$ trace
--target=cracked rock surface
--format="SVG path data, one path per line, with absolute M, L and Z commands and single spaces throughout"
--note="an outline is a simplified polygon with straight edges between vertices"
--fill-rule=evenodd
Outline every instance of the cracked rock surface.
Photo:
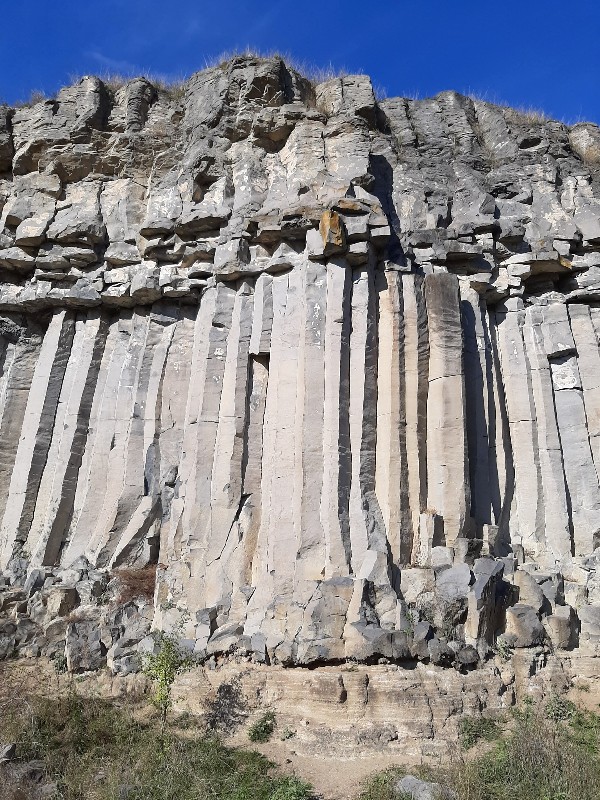
M 192 76 L 176 94 L 138 78 L 115 90 L 92 76 L 29 108 L 0 108 L 0 554 L 5 594 L 0 650 L 7 655 L 25 645 L 31 654 L 64 646 L 75 671 L 80 650 L 95 668 L 110 659 L 129 671 L 133 651 L 148 633 L 149 611 L 125 643 L 84 620 L 47 637 L 45 628 L 80 604 L 77 581 L 108 580 L 112 569 L 158 564 L 153 625 L 178 630 L 202 660 L 239 652 L 259 662 L 295 665 L 357 661 L 426 661 L 468 672 L 496 648 L 580 648 L 594 654 L 600 644 L 600 263 L 600 129 L 590 123 L 564 124 L 447 92 L 426 100 L 376 100 L 369 78 L 351 75 L 315 85 L 277 59 L 241 57 Z M 41 608 L 19 594 L 29 573 L 43 569 Z M 78 572 L 66 595 L 51 590 L 65 570 Z

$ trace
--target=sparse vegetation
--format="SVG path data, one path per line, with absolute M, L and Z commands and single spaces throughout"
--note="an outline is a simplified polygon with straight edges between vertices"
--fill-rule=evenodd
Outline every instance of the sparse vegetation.
M 156 565 L 150 565 L 139 569 L 125 568 L 117 570 L 114 574 L 119 579 L 119 592 L 117 600 L 118 604 L 124 604 L 136 599 L 144 599 L 149 601 L 153 600 L 156 581 Z
M 358 796 L 357 800 L 399 800 L 397 793 L 394 791 L 394 787 L 400 778 L 406 773 L 405 769 L 398 767 L 391 767 L 375 775 L 366 781 L 361 792 Z
M 225 747 L 216 737 L 206 735 L 196 720 L 187 725 L 184 734 L 174 725 L 163 733 L 155 718 L 143 720 L 143 708 L 133 703 L 121 705 L 93 698 L 84 698 L 72 692 L 58 700 L 32 699 L 27 707 L 3 720 L 3 739 L 17 742 L 16 760 L 0 768 L 4 800 L 36 800 L 41 785 L 54 784 L 54 791 L 46 796 L 57 800 L 170 800 L 306 800 L 310 795 L 310 786 L 296 778 L 278 775 L 269 761 L 258 753 Z
M 531 124 L 539 124 L 550 121 L 550 117 L 541 109 L 533 107 L 511 107 L 507 106 L 503 108 L 505 114 L 517 121 L 524 121 Z
M 502 112 L 507 116 L 517 122 L 542 123 L 550 120 L 549 115 L 543 110 L 539 108 L 530 106 L 512 106 L 505 102 L 500 100 L 495 96 L 485 93 L 481 94 L 469 92 L 467 95 L 473 102 L 484 103 L 494 107 Z
M 204 69 L 218 68 L 225 69 L 233 59 L 241 57 L 255 58 L 264 60 L 278 58 L 285 62 L 286 66 L 314 83 L 320 83 L 330 80 L 347 76 L 350 72 L 343 67 L 337 67 L 332 64 L 320 66 L 300 61 L 290 54 L 277 51 L 261 51 L 251 48 L 246 48 L 240 51 L 226 51 L 211 58 L 204 58 Z
M 546 717 L 557 722 L 569 720 L 574 717 L 577 709 L 573 703 L 557 694 L 553 694 L 546 703 L 545 708 Z
M 144 658 L 143 671 L 145 675 L 155 682 L 155 692 L 153 698 L 153 703 L 160 712 L 162 729 L 165 730 L 167 714 L 172 705 L 171 694 L 172 686 L 177 675 L 191 668 L 195 662 L 191 654 L 182 648 L 176 635 L 170 635 L 159 631 L 156 635 L 158 649 L 156 653 L 149 654 Z
M 268 741 L 271 737 L 275 728 L 275 715 L 273 711 L 268 711 L 249 727 L 248 736 L 250 741 L 260 743 Z
M 473 757 L 472 753 L 460 753 L 449 768 L 428 769 L 420 768 L 410 771 L 426 780 L 432 780 L 455 793 L 456 800 L 581 800 L 593 800 L 600 796 L 600 716 L 577 709 L 562 698 L 552 698 L 544 704 L 525 703 L 502 732 L 499 725 L 473 720 L 461 722 L 461 738 L 466 735 L 471 747 L 476 741 L 493 739 L 488 752 Z M 406 770 L 396 769 L 383 772 L 368 780 L 357 800 L 398 800 L 393 786 Z
M 239 57 L 253 57 L 259 59 L 279 58 L 284 61 L 287 67 L 314 84 L 320 83 L 337 78 L 342 78 L 349 74 L 347 69 L 330 64 L 322 67 L 299 61 L 290 55 L 277 52 L 262 52 L 248 48 L 241 51 L 226 52 L 204 60 L 203 69 L 225 69 L 232 60 Z M 145 78 L 161 93 L 165 94 L 170 100 L 178 101 L 184 98 L 188 77 L 183 75 L 174 77 L 145 72 L 140 75 L 109 72 L 95 74 L 114 95 L 129 82 L 139 77 Z M 55 95 L 51 96 L 40 90 L 34 90 L 28 98 L 13 105 L 18 108 L 32 106 L 42 101 L 55 99 Z M 376 86 L 375 92 L 377 99 L 386 98 L 386 90 L 381 86 Z M 70 86 L 78 82 L 85 76 L 72 74 L 69 77 Z
M 460 720 L 459 727 L 459 737 L 461 745 L 465 750 L 469 750 L 476 744 L 481 741 L 494 741 L 500 736 L 500 729 L 498 723 L 489 717 L 480 717 L 465 717 Z
M 509 661 L 513 654 L 514 649 L 507 640 L 507 639 L 501 636 L 497 640 L 494 649 L 498 656 L 504 661 Z
M 34 89 L 27 98 L 17 102 L 14 105 L 15 108 L 24 108 L 31 107 L 41 102 L 54 99 L 54 97 L 39 89 Z

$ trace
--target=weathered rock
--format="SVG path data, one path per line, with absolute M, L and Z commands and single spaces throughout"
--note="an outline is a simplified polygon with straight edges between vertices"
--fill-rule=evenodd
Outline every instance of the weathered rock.
M 205 657 L 241 657 L 286 664 L 415 659 L 467 667 L 478 665 L 504 633 L 516 647 L 576 647 L 598 647 L 594 610 L 600 599 L 596 561 L 586 561 L 600 543 L 600 315 L 600 240 L 596 126 L 534 123 L 515 112 L 446 92 L 427 100 L 376 101 L 368 77 L 352 75 L 313 86 L 279 60 L 247 56 L 192 76 L 177 100 L 140 78 L 112 93 L 99 79 L 86 77 L 51 100 L 16 110 L 0 107 L 0 508 L 0 565 L 12 573 L 0 599 L 4 651 L 60 653 L 64 640 L 70 669 L 87 670 L 105 663 L 124 674 L 136 668 L 139 641 L 146 641 L 152 612 L 155 626 L 176 629 Z M 101 606 L 113 567 L 140 568 L 159 564 L 154 606 L 137 605 L 117 619 Z
M 533 607 L 518 603 L 507 610 L 506 636 L 512 641 L 515 647 L 532 647 L 543 643 L 546 635 L 544 628 Z
M 452 796 L 450 792 L 437 783 L 422 780 L 412 775 L 405 775 L 394 784 L 394 793 L 400 798 L 404 798 L 409 797 L 413 800 L 443 800 Z
M 557 606 L 551 614 L 542 620 L 549 638 L 555 648 L 565 649 L 569 649 L 575 646 L 578 640 L 578 624 L 577 616 L 572 607 L 568 606 Z
M 95 621 L 72 622 L 68 625 L 66 635 L 65 653 L 67 669 L 71 672 L 80 672 L 97 670 L 106 664 L 106 648 L 102 640 L 101 631 Z
M 0 745 L 0 764 L 4 763 L 11 760 L 15 757 L 16 753 L 16 744 L 15 742 L 3 745 Z

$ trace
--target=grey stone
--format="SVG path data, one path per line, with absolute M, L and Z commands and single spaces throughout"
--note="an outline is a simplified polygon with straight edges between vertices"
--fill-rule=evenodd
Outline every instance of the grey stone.
M 446 601 L 451 601 L 460 598 L 467 598 L 473 577 L 470 567 L 466 564 L 459 564 L 439 572 L 436 576 L 435 590 L 438 595 Z
M 430 656 L 429 643 L 434 639 L 434 632 L 431 624 L 426 621 L 421 621 L 415 625 L 412 639 L 411 652 L 414 657 L 424 659 Z
M 446 666 L 450 665 L 454 661 L 455 654 L 453 650 L 445 640 L 441 640 L 435 637 L 429 641 L 427 645 L 431 663 L 435 665 Z
M 31 570 L 28 575 L 23 588 L 24 593 L 29 597 L 38 589 L 43 586 L 46 578 L 46 571 L 43 569 L 37 568 Z
M 4 763 L 10 761 L 15 757 L 16 753 L 16 743 L 12 742 L 4 745 L 0 745 L 0 763 Z
M 533 608 L 524 604 L 518 603 L 507 610 L 506 635 L 512 638 L 515 647 L 522 648 L 533 647 L 541 644 L 545 641 L 546 632 L 538 616 Z
M 69 672 L 83 672 L 97 670 L 106 665 L 106 649 L 102 641 L 102 634 L 96 623 L 84 620 L 70 623 L 67 627 L 65 649 L 66 665 Z
M 471 645 L 467 645 L 460 648 L 456 656 L 457 663 L 463 666 L 471 667 L 476 665 L 480 658 L 477 650 Z
M 404 776 L 394 784 L 394 792 L 399 798 L 408 796 L 413 800 L 444 800 L 445 797 L 448 800 L 453 797 L 452 793 L 437 783 L 425 781 L 409 774 Z

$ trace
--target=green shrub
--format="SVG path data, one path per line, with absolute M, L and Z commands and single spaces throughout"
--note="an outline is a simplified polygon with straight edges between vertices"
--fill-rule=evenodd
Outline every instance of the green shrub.
M 294 777 L 285 777 L 280 780 L 270 798 L 270 800 L 307 800 L 311 794 L 311 789 L 310 785 Z
M 275 714 L 271 711 L 267 711 L 261 718 L 251 725 L 248 732 L 249 739 L 253 742 L 267 742 L 271 737 L 275 727 Z
M 402 800 L 394 790 L 394 786 L 405 773 L 404 769 L 397 767 L 391 767 L 371 777 L 365 781 L 357 800 Z
M 145 656 L 143 666 L 143 673 L 156 683 L 153 703 L 160 710 L 163 728 L 166 722 L 166 715 L 172 704 L 171 697 L 172 685 L 177 675 L 192 668 L 195 663 L 193 656 L 186 650 L 182 648 L 177 637 L 163 632 L 156 632 L 156 639 L 158 646 L 158 652 Z
M 572 718 L 576 712 L 576 708 L 574 704 L 568 700 L 554 693 L 547 702 L 545 707 L 545 711 L 547 718 L 558 722 L 568 720 Z
M 496 721 L 486 717 L 463 717 L 459 723 L 459 739 L 461 744 L 464 749 L 469 750 L 478 742 L 482 740 L 488 741 L 492 741 L 498 738 L 500 732 L 498 724 Z

